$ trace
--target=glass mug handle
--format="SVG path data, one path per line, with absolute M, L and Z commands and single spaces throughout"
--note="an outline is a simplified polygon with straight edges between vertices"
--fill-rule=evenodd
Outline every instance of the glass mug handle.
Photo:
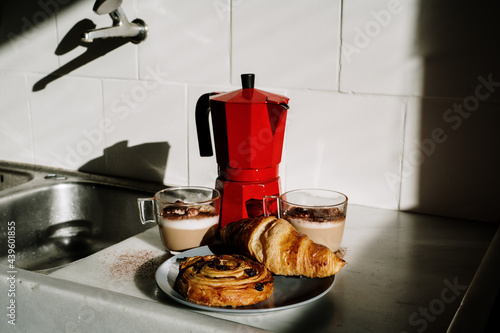
M 138 198 L 137 200 L 139 211 L 140 219 L 142 224 L 151 223 L 156 223 L 155 211 L 154 202 L 154 198 Z
M 267 217 L 273 215 L 279 218 L 281 218 L 280 200 L 278 195 L 272 195 L 270 196 L 264 196 L 263 199 L 263 215 Z M 276 208 L 275 210 L 271 208 L 273 202 L 276 202 Z

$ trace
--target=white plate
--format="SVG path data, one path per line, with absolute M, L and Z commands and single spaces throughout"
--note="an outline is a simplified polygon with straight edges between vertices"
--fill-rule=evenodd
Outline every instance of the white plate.
M 212 307 L 196 304 L 189 301 L 177 292 L 174 288 L 175 281 L 179 270 L 179 264 L 178 259 L 187 257 L 226 253 L 232 254 L 219 246 L 212 247 L 204 246 L 180 253 L 170 258 L 160 266 L 156 272 L 155 277 L 158 286 L 172 299 L 180 303 L 197 309 L 218 312 L 238 314 L 248 314 L 288 309 L 303 305 L 314 301 L 320 298 L 330 291 L 334 284 L 335 280 L 335 276 L 314 279 L 295 277 L 275 276 L 274 287 L 274 291 L 270 298 L 257 304 L 249 306 L 234 308 Z

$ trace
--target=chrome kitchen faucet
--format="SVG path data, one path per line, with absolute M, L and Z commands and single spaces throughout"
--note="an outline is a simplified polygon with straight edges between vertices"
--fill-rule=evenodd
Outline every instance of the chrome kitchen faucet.
M 147 33 L 147 25 L 142 19 L 136 19 L 131 22 L 129 22 L 122 8 L 121 9 L 122 0 L 97 0 L 94 5 L 93 10 L 100 15 L 109 14 L 112 19 L 113 23 L 112 27 L 90 30 L 83 33 L 81 40 L 88 43 L 93 42 L 94 39 L 102 38 L 121 37 L 131 38 L 132 43 L 139 43 L 146 39 Z

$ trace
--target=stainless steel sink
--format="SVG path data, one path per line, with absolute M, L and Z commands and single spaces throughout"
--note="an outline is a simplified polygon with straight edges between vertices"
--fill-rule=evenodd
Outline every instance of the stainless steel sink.
M 13 187 L 26 183 L 33 179 L 32 174 L 14 169 L 6 167 L 0 167 L 0 191 Z
M 165 186 L 160 184 L 148 184 L 79 173 L 63 172 L 40 168 L 34 170 L 23 170 L 19 172 L 30 176 L 16 185 L 0 191 L 0 248 L 4 249 L 0 254 L 0 264 L 9 265 L 14 260 L 14 267 L 35 271 L 47 272 L 89 255 L 152 227 L 151 225 L 144 225 L 140 222 L 137 207 L 137 198 L 148 196 Z M 8 257 L 8 243 L 15 243 L 15 257 Z

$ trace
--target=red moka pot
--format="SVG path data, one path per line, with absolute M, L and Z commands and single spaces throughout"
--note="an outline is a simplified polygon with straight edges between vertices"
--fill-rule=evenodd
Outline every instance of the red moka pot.
M 209 120 L 209 114 L 211 114 L 218 172 L 216 187 L 222 195 L 221 221 L 219 226 L 223 227 L 229 223 L 243 218 L 259 216 L 263 213 L 262 205 L 263 197 L 269 195 L 280 195 L 279 165 L 281 161 L 287 111 L 289 99 L 287 97 L 262 91 L 254 88 L 255 74 L 242 74 L 242 89 L 226 93 L 207 93 L 200 97 L 196 106 L 196 122 L 200 152 L 201 156 L 213 156 Z

